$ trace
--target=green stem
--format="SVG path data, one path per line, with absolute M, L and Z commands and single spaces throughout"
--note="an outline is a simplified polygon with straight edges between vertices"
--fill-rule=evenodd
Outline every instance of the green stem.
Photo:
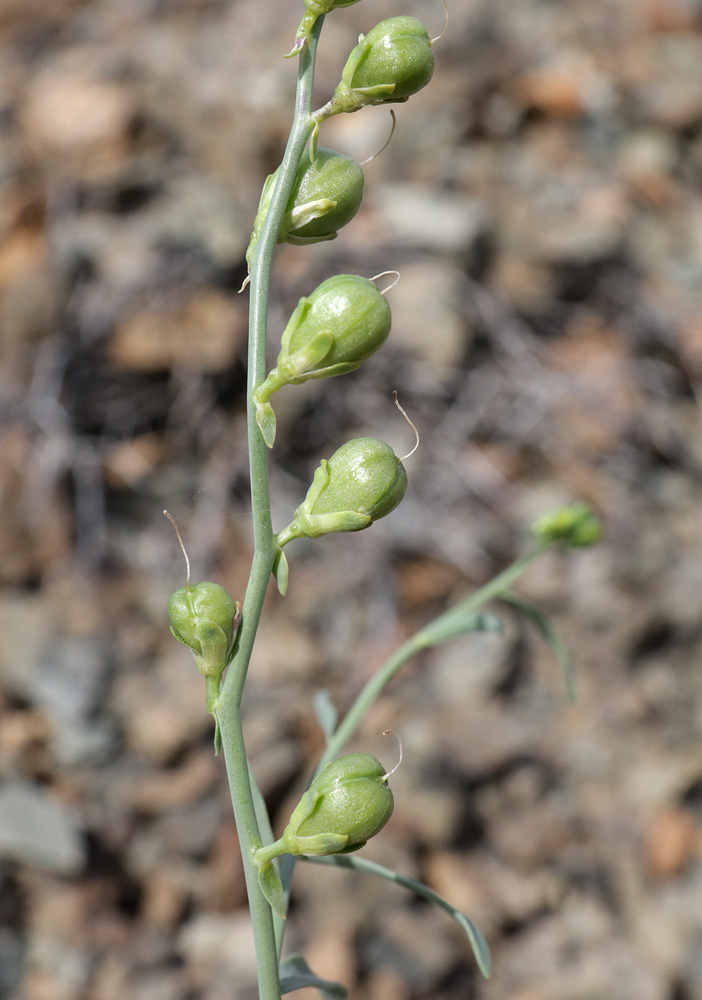
M 517 560 L 472 595 L 421 629 L 400 646 L 377 672 L 366 683 L 342 721 L 331 737 L 315 771 L 316 776 L 328 762 L 336 757 L 354 734 L 366 713 L 401 667 L 418 652 L 434 644 L 432 634 L 441 624 L 456 616 L 475 612 L 491 600 L 506 592 L 535 558 L 542 554 L 546 546 L 541 545 Z
M 468 598 L 429 623 L 399 647 L 376 673 L 366 683 L 342 721 L 330 738 L 314 773 L 315 777 L 328 762 L 337 757 L 356 731 L 365 714 L 402 666 L 418 652 L 434 644 L 433 634 L 444 623 L 459 615 L 464 616 L 478 610 L 489 601 L 506 593 L 525 570 L 529 564 L 544 552 L 549 543 L 543 543 L 521 557 Z M 286 854 L 281 860 L 281 874 L 286 900 L 288 900 L 296 859 Z
M 251 259 L 251 273 L 247 415 L 254 539 L 254 556 L 242 611 L 242 623 L 237 637 L 235 653 L 222 688 L 217 707 L 231 796 L 239 838 L 253 926 L 258 970 L 259 1000 L 281 1000 L 278 968 L 278 956 L 271 909 L 260 889 L 252 854 L 262 843 L 254 806 L 241 721 L 241 699 L 263 604 L 276 552 L 271 523 L 266 446 L 258 427 L 252 393 L 265 380 L 268 296 L 273 255 L 297 169 L 312 127 L 310 116 L 316 47 L 324 18 L 320 18 L 300 59 L 294 120 L 276 185 L 262 229 Z

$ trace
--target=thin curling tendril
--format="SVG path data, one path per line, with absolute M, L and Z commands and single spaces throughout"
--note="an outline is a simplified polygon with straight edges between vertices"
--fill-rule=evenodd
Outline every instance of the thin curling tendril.
M 390 776 L 396 772 L 400 766 L 403 760 L 403 746 L 401 738 L 398 732 L 392 729 L 383 730 L 383 735 L 393 735 L 397 739 L 399 748 L 399 760 L 392 769 L 384 774 L 381 779 L 383 782 L 387 782 Z
M 384 152 L 390 143 L 393 137 L 397 122 L 394 110 L 390 109 L 390 113 L 392 120 L 391 130 L 383 146 L 373 154 L 364 160 L 359 162 L 359 166 L 363 166 L 370 162 Z
M 384 296 L 387 292 L 397 285 L 401 279 L 401 274 L 399 270 L 394 269 L 390 269 L 379 273 L 368 280 L 374 282 L 381 277 L 391 274 L 396 275 L 396 279 L 379 292 Z
M 430 43 L 432 46 L 443 37 L 446 32 L 448 28 L 449 18 L 448 8 L 446 0 L 442 0 L 444 8 L 445 14 L 445 25 L 443 29 L 440 34 L 430 39 Z
M 399 402 L 397 390 L 393 390 L 393 399 L 396 406 L 403 416 L 414 432 L 416 437 L 416 441 L 414 446 L 409 453 L 401 457 L 400 461 L 404 462 L 405 460 L 409 458 L 415 453 L 419 446 L 420 440 L 418 429 Z
M 191 576 L 190 561 L 181 536 L 177 523 L 168 510 L 164 509 L 163 513 L 170 521 L 173 526 L 186 563 L 186 586 L 189 591 L 191 589 L 190 578 Z

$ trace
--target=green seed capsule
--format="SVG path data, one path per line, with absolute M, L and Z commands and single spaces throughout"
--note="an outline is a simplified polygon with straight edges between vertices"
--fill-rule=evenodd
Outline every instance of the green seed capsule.
M 392 84 L 394 88 L 391 95 L 376 102 L 383 103 L 403 102 L 427 85 L 434 72 L 435 60 L 428 31 L 419 20 L 410 16 L 400 16 L 385 20 L 376 25 L 358 44 L 351 54 L 342 75 L 342 82 L 352 89 L 363 89 Z
M 317 130 L 322 121 L 337 114 L 354 112 L 367 105 L 373 105 L 404 102 L 428 84 L 434 72 L 435 58 L 432 49 L 432 41 L 426 29 L 418 19 L 410 16 L 398 16 L 380 22 L 366 35 L 361 37 L 347 59 L 340 81 L 331 100 L 314 114 Z M 312 142 L 313 148 L 316 137 L 316 130 Z
M 316 839 L 332 836 L 347 838 L 342 850 L 358 849 L 385 826 L 393 812 L 394 802 L 382 764 L 374 756 L 364 753 L 351 753 L 329 763 L 313 782 L 293 814 L 282 837 L 290 853 L 318 854 L 338 853 L 324 849 L 323 842 L 316 843 Z
M 358 275 L 336 275 L 323 282 L 308 297 L 301 299 L 284 332 L 276 366 L 261 386 L 254 390 L 253 397 L 257 411 L 257 420 L 267 445 L 271 448 L 275 435 L 275 417 L 268 401 L 273 393 L 283 386 L 346 373 L 354 370 L 368 357 L 380 348 L 389 335 L 391 323 L 390 308 L 385 298 L 373 282 Z
M 323 461 L 317 470 L 305 499 L 295 513 L 294 521 L 275 536 L 279 549 L 294 537 L 315 537 L 334 532 L 361 530 L 394 510 L 403 498 L 407 487 L 407 474 L 404 466 L 387 444 L 375 438 L 367 437 L 351 440 L 336 451 L 328 461 Z
M 304 351 L 321 332 L 330 331 L 332 335 L 329 351 L 316 364 L 316 372 L 337 366 L 358 365 L 382 346 L 390 333 L 391 317 L 388 302 L 373 282 L 358 275 L 340 274 L 325 280 L 308 296 L 309 308 L 295 325 L 287 338 L 283 336 L 284 352 L 283 361 L 287 363 L 296 352 Z
M 351 221 L 358 211 L 362 200 L 364 181 L 363 169 L 351 158 L 332 150 L 318 149 L 314 163 L 305 153 L 299 165 L 278 238 L 279 243 L 285 242 L 302 245 L 335 239 L 341 228 Z M 277 169 L 265 182 L 246 258 L 249 265 L 268 211 L 278 174 Z
M 171 595 L 168 604 L 168 612 L 174 637 L 193 651 L 199 671 L 206 677 L 220 677 L 231 657 L 238 620 L 237 608 L 226 590 L 219 585 L 211 582 L 201 582 L 194 585 L 181 587 Z
M 303 214 L 305 206 L 321 201 L 334 201 L 333 205 L 322 214 L 300 224 L 294 224 L 287 234 L 287 238 L 322 240 L 334 238 L 340 229 L 353 219 L 360 208 L 364 185 L 364 177 L 362 169 L 353 159 L 329 149 L 322 148 L 317 151 L 316 160 L 312 163 L 305 158 L 298 169 L 292 194 L 288 204 L 288 211 L 294 218 L 296 210 Z
M 387 444 L 375 438 L 367 437 L 351 440 L 336 451 L 328 461 L 329 481 L 314 502 L 311 509 L 313 515 L 330 514 L 336 511 L 350 509 L 369 516 L 374 521 L 384 517 L 397 507 L 406 492 L 407 478 L 405 467 Z

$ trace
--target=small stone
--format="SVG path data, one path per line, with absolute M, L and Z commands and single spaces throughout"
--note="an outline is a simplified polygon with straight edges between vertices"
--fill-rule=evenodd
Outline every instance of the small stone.
M 439 193 L 432 188 L 406 183 L 396 185 L 379 185 L 369 193 L 368 200 L 378 217 L 378 226 L 388 241 L 407 247 L 426 249 L 440 254 L 459 253 L 469 250 L 486 229 L 486 218 L 484 210 L 477 200 L 465 195 Z
M 74 875 L 80 872 L 85 862 L 85 849 L 77 817 L 64 805 L 54 799 L 45 791 L 23 782 L 15 782 L 0 789 L 0 856 L 53 873 L 65 875 Z
M 148 308 L 127 317 L 117 329 L 110 345 L 110 356 L 113 363 L 128 369 L 145 372 L 160 371 L 176 366 L 192 371 L 214 372 L 223 370 L 232 364 L 241 343 L 245 328 L 245 306 L 213 288 L 193 294 L 184 304 L 158 310 Z
M 697 832 L 693 818 L 687 810 L 671 807 L 659 811 L 653 818 L 649 827 L 646 848 L 646 863 L 651 874 L 658 878 L 669 878 L 681 873 L 690 860 L 694 852 Z

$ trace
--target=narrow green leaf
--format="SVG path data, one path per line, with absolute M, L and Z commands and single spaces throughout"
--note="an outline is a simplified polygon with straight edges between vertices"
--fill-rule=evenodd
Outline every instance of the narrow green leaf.
M 280 965 L 280 979 L 281 993 L 286 994 L 305 987 L 314 987 L 318 989 L 325 1000 L 347 1000 L 347 991 L 345 987 L 338 983 L 317 977 L 310 969 L 302 955 L 293 955 L 282 961 Z
M 489 947 L 479 928 L 468 918 L 426 885 L 414 879 L 399 874 L 390 869 L 364 858 L 353 855 L 333 855 L 326 857 L 306 857 L 302 859 L 312 863 L 331 865 L 348 868 L 374 875 L 396 883 L 412 891 L 417 895 L 434 903 L 449 913 L 464 931 L 467 936 L 480 971 L 487 980 L 491 977 L 492 963 Z
M 313 696 L 313 708 L 318 722 L 324 733 L 327 743 L 335 731 L 338 718 L 338 713 L 336 708 L 331 699 L 329 692 L 325 689 L 318 689 Z
M 286 917 L 285 901 L 282 883 L 277 868 L 270 862 L 259 869 L 258 876 L 259 885 L 265 897 L 274 911 L 282 918 Z
M 419 634 L 423 646 L 428 647 L 437 645 L 450 641 L 463 635 L 475 632 L 490 632 L 502 634 L 504 630 L 500 618 L 493 614 L 486 613 L 466 612 L 459 607 L 450 610 L 423 628 Z
M 520 612 L 524 618 L 533 624 L 551 648 L 562 670 L 568 700 L 572 702 L 576 701 L 576 686 L 574 665 L 569 652 L 565 644 L 553 629 L 546 615 L 538 608 L 512 592 L 506 592 L 501 598 Z

